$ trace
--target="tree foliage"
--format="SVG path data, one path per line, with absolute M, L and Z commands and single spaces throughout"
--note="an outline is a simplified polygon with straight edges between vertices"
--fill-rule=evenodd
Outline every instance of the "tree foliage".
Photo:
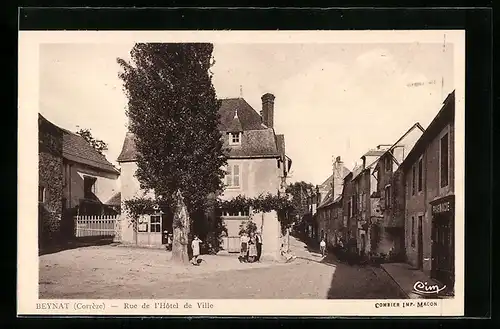
M 220 133 L 218 129 L 220 103 L 216 98 L 211 72 L 213 44 L 195 43 L 137 43 L 131 51 L 131 63 L 118 59 L 123 71 L 120 75 L 128 98 L 128 109 L 127 114 L 130 120 L 129 130 L 135 134 L 135 141 L 138 154 L 137 163 L 138 169 L 136 174 L 142 188 L 154 190 L 156 195 L 170 202 L 175 191 L 181 192 L 190 213 L 205 208 L 208 194 L 222 190 L 222 178 L 225 173 L 221 168 L 227 162 Z
M 291 215 L 297 217 L 302 218 L 302 216 L 308 212 L 307 203 L 307 198 L 314 194 L 314 185 L 303 181 L 299 181 L 301 182 L 296 182 L 291 184 L 286 187 L 286 192 L 292 196 L 293 212 Z
M 217 100 L 210 69 L 213 64 L 213 45 L 208 43 L 136 43 L 132 49 L 130 63 L 122 59 L 117 59 L 123 71 L 119 75 L 123 82 L 128 101 L 129 131 L 134 134 L 137 156 L 137 170 L 135 174 L 142 189 L 154 191 L 155 198 L 169 205 L 173 211 L 173 258 L 178 261 L 188 263 L 188 241 L 193 221 L 205 220 L 205 216 L 200 216 L 209 205 L 210 195 L 216 195 L 223 187 L 222 179 L 226 173 L 222 169 L 227 161 L 227 153 L 223 148 L 222 136 L 218 128 L 220 101 Z
M 102 154 L 104 151 L 108 150 L 108 145 L 104 141 L 97 139 L 94 138 L 91 133 L 90 129 L 79 129 L 76 133 L 86 140 L 95 150 Z

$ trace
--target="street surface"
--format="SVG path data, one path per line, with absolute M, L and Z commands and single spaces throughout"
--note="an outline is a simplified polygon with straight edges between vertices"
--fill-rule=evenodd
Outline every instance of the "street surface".
M 40 276 L 39 280 L 40 298 L 111 299 L 130 298 L 153 299 L 165 298 L 246 299 L 362 299 L 405 298 L 397 286 L 383 269 L 367 266 L 351 266 L 334 261 L 325 262 L 319 255 L 307 250 L 302 242 L 292 239 L 291 248 L 298 257 L 295 261 L 287 264 L 272 263 L 240 264 L 234 255 L 218 256 L 201 256 L 206 260 L 200 267 L 172 265 L 168 260 L 167 251 L 109 246 L 99 246 L 73 249 L 40 256 Z

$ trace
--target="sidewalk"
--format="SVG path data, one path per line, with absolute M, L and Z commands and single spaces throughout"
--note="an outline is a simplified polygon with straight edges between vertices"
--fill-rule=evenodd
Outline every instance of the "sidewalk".
M 402 291 L 410 298 L 414 299 L 439 298 L 439 299 L 453 297 L 443 291 L 439 294 L 431 294 L 429 295 L 416 293 L 413 288 L 416 282 L 420 281 L 428 286 L 436 285 L 442 288 L 442 284 L 426 275 L 425 273 L 405 263 L 387 263 L 380 265 L 399 286 Z

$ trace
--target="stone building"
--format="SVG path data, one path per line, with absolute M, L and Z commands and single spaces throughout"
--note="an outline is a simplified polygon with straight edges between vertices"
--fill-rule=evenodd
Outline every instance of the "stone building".
M 454 286 L 455 270 L 455 205 L 454 186 L 455 182 L 454 171 L 455 164 L 454 139 L 455 95 L 453 91 L 446 98 L 442 107 L 400 166 L 405 181 L 405 241 L 407 261 L 435 279 L 444 283 L 449 287 Z
M 222 134 L 224 148 L 229 149 L 229 158 L 227 163 L 225 181 L 226 186 L 220 198 L 226 200 L 242 195 L 249 197 L 256 197 L 260 195 L 269 193 L 276 195 L 279 191 L 283 192 L 286 184 L 286 177 L 291 165 L 291 159 L 285 155 L 285 140 L 284 135 L 275 134 L 274 123 L 275 99 L 274 95 L 267 93 L 262 96 L 262 109 L 259 114 L 242 98 L 222 99 L 219 111 L 220 117 L 219 129 Z M 276 212 L 264 213 L 255 213 L 252 209 L 226 210 L 222 209 L 221 214 L 228 233 L 223 239 L 222 248 L 230 252 L 240 252 L 239 232 L 240 224 L 244 221 L 252 220 L 262 232 L 263 240 L 263 257 L 278 257 L 281 244 L 281 227 Z M 146 245 L 161 245 L 167 243 L 163 237 L 163 232 L 172 230 L 171 220 L 167 215 L 159 213 L 153 216 L 143 216 L 145 231 L 136 231 L 129 225 L 124 224 L 129 220 L 124 213 L 122 217 L 122 238 L 124 242 L 135 243 Z M 121 166 L 121 196 L 122 202 L 144 194 L 135 175 L 137 169 L 136 158 L 136 151 L 133 133 L 127 132 L 122 150 L 118 160 Z
M 404 178 L 401 171 L 397 169 L 410 152 L 417 141 L 423 133 L 424 129 L 419 123 L 415 123 L 383 154 L 379 158 L 375 167 L 374 173 L 377 183 L 376 191 L 371 196 L 372 200 L 378 202 L 377 208 L 372 215 L 374 231 L 372 250 L 375 253 L 390 256 L 394 259 L 401 259 L 404 255 L 404 204 L 405 200 L 404 193 Z
M 58 218 L 58 225 L 65 238 L 72 238 L 74 231 L 74 215 L 98 215 L 116 213 L 114 209 L 106 204 L 120 189 L 118 178 L 121 173 L 105 157 L 91 146 L 84 138 L 77 134 L 55 125 L 39 114 L 39 204 L 44 206 L 44 208 Z
M 62 153 L 63 147 L 63 132 L 56 126 L 39 114 L 38 117 L 39 136 L 38 165 L 38 194 L 39 216 L 39 240 L 42 244 L 48 242 L 43 240 L 50 239 L 59 233 L 63 207 L 62 199 L 63 195 L 63 157 Z

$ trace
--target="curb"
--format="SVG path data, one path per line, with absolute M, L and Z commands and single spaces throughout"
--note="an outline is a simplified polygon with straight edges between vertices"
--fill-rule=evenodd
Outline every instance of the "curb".
M 410 296 L 403 288 L 394 278 L 385 268 L 382 264 L 380 266 L 383 270 L 392 280 L 397 286 L 399 288 L 403 295 L 405 295 L 407 299 L 414 299 L 410 297 Z

